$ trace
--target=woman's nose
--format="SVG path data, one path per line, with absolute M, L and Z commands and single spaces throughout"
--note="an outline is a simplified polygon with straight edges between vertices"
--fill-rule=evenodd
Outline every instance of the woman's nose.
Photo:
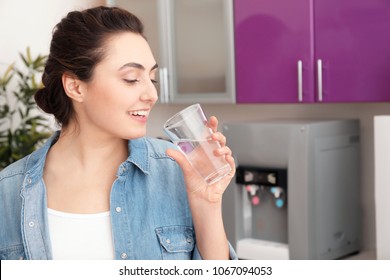
M 154 103 L 158 100 L 158 96 L 157 91 L 155 84 L 151 81 L 150 80 L 145 88 L 145 89 L 141 95 L 141 100 L 146 101 L 152 102 Z

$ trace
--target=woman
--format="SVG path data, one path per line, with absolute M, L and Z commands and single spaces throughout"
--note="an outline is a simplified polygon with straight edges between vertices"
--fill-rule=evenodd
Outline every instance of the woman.
M 25 158 L 9 166 L 0 173 L 0 259 L 220 259 L 237 258 L 225 236 L 221 211 L 221 201 L 223 192 L 234 175 L 235 165 L 224 136 L 218 132 L 213 133 L 213 139 L 220 142 L 222 148 L 216 151 L 218 155 L 226 158 L 234 171 L 215 185 L 207 186 L 192 168 L 183 155 L 168 142 L 144 137 L 148 115 L 157 100 L 156 84 L 157 64 L 143 35 L 143 24 L 133 15 L 119 8 L 98 7 L 81 11 L 70 12 L 55 28 L 48 58 L 42 79 L 44 87 L 34 95 L 38 106 L 48 113 L 53 114 L 61 127 L 61 131 L 54 134 L 43 147 Z M 209 123 L 211 130 L 216 131 L 218 123 L 216 117 L 211 117 Z

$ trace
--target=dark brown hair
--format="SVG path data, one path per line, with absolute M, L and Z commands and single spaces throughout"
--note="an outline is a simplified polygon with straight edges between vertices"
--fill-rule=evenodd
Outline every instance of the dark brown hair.
M 50 47 L 50 52 L 47 59 L 44 72 L 42 76 L 42 80 L 44 87 L 36 92 L 34 97 L 39 107 L 44 111 L 55 116 L 57 123 L 63 126 L 67 126 L 69 122 L 74 116 L 74 111 L 71 99 L 65 93 L 62 83 L 62 75 L 66 73 L 73 75 L 79 79 L 88 82 L 92 77 L 94 68 L 105 57 L 105 44 L 109 37 L 114 34 L 124 32 L 130 32 L 143 35 L 143 26 L 140 20 L 128 11 L 115 7 L 107 7 L 102 6 L 80 11 L 72 11 L 56 25 L 54 29 Z

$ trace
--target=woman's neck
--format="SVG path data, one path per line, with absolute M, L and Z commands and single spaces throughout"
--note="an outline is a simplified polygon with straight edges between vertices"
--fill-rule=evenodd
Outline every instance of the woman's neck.
M 112 185 L 116 178 L 119 165 L 127 159 L 128 155 L 128 145 L 126 140 L 99 133 L 92 133 L 86 129 L 74 130 L 76 129 L 63 128 L 57 141 L 51 148 L 47 156 L 44 172 L 44 179 L 47 191 L 48 207 L 65 212 L 74 213 L 95 213 L 110 210 L 110 193 Z
M 117 166 L 127 158 L 129 153 L 128 148 L 128 140 L 118 138 L 114 136 L 106 134 L 102 132 L 93 132 L 90 130 L 78 129 L 75 127 L 67 127 L 62 129 L 58 140 L 52 148 L 53 152 L 58 153 L 64 159 L 71 161 L 81 167 L 93 167 L 95 164 L 99 166 L 103 163 Z

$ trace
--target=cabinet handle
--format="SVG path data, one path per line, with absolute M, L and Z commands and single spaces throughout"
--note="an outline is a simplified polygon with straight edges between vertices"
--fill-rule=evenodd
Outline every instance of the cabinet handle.
M 168 84 L 168 71 L 166 67 L 162 67 L 159 72 L 160 82 L 160 99 L 161 103 L 166 104 L 164 103 L 169 103 L 169 99 Z
M 317 61 L 317 87 L 318 101 L 322 102 L 323 100 L 323 88 L 322 71 L 322 61 L 323 60 L 319 59 Z
M 302 68 L 302 61 L 300 60 L 299 59 L 297 63 L 298 77 L 298 101 L 301 102 L 303 101 L 303 88 Z

